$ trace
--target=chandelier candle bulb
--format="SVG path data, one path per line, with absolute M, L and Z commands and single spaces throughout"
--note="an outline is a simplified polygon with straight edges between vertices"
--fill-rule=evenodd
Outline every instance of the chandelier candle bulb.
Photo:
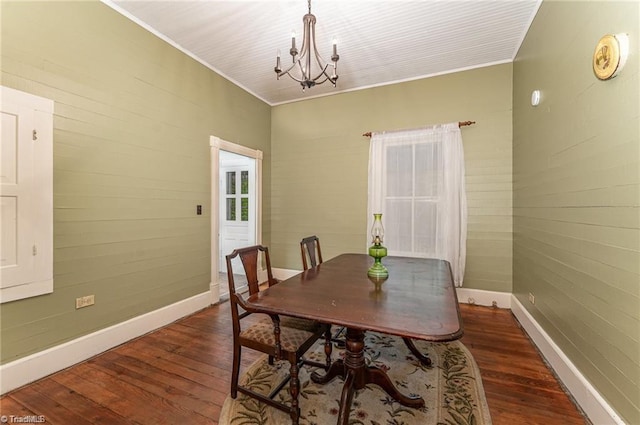
M 279 79 L 279 77 L 281 70 L 281 62 L 280 51 L 278 48 L 277 52 L 277 56 L 276 65 L 274 69 L 274 70 L 277 74 L 277 79 Z

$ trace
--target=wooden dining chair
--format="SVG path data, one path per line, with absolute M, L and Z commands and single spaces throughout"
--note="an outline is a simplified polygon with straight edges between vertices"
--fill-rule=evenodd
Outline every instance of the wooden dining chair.
M 311 267 L 315 267 L 323 262 L 319 239 L 317 236 L 314 235 L 303 238 L 300 243 L 301 257 L 302 255 L 303 270 L 307 270 Z
M 261 286 L 258 280 L 257 271 L 257 265 L 259 258 L 259 252 L 263 252 L 267 277 L 266 283 L 268 287 L 272 286 L 280 282 L 273 277 L 268 248 L 260 245 L 256 245 L 236 250 L 242 261 L 245 272 L 245 276 L 248 282 L 249 292 L 250 295 L 258 292 Z M 315 332 L 318 326 L 328 328 L 328 325 L 323 325 L 311 320 L 287 316 L 282 316 L 280 319 L 281 325 L 297 329 Z M 327 368 L 329 367 L 331 346 L 327 355 Z M 247 271 L 247 264 L 250 268 L 250 271 Z
M 303 266 L 303 271 L 315 267 L 323 262 L 321 248 L 319 238 L 315 235 L 304 237 L 300 242 L 300 247 Z M 344 348 L 346 343 L 345 336 L 346 329 L 343 327 L 338 327 L 330 338 L 330 340 L 339 348 Z
M 260 320 L 249 326 L 243 326 L 242 320 L 253 313 L 247 311 L 243 295 L 236 290 L 234 281 L 232 260 L 239 256 L 242 263 L 247 280 L 250 296 L 259 292 L 260 286 L 258 279 L 258 265 L 261 254 L 264 258 L 267 274 L 267 285 L 271 286 L 277 283 L 272 274 L 268 248 L 260 245 L 256 245 L 235 250 L 226 256 L 233 330 L 233 360 L 231 386 L 231 397 L 236 399 L 238 391 L 289 414 L 293 424 L 298 424 L 300 411 L 298 400 L 300 385 L 298 374 L 301 364 L 307 364 L 327 370 L 330 364 L 331 344 L 325 344 L 325 352 L 327 359 L 325 364 L 305 359 L 302 355 L 321 337 L 330 334 L 329 326 L 298 318 L 274 315 L 266 315 Z M 239 377 L 242 346 L 268 354 L 271 365 L 274 360 L 287 360 L 290 364 L 290 373 L 267 395 L 261 394 L 249 388 L 239 385 Z M 273 399 L 287 383 L 290 382 L 289 390 L 291 397 L 290 407 Z

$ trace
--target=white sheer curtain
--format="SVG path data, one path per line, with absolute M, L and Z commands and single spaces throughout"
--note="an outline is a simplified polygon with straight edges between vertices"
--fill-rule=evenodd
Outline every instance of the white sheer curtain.
M 455 285 L 462 287 L 466 258 L 467 208 L 464 174 L 464 156 L 460 129 L 457 122 L 424 129 L 372 134 L 370 144 L 368 210 L 368 229 L 372 225 L 373 213 L 383 213 L 382 220 L 385 231 L 384 243 L 390 255 L 437 258 L 446 260 L 451 264 Z

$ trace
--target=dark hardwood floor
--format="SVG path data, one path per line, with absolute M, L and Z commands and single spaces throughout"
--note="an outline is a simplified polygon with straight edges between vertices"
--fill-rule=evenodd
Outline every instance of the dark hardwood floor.
M 0 399 L 0 414 L 8 416 L 42 415 L 48 424 L 154 424 L 216 424 L 230 385 L 232 338 L 229 304 L 225 303 L 211 307 L 151 333 L 122 345 L 84 362 L 9 393 Z M 494 425 L 533 424 L 556 425 L 589 424 L 562 389 L 509 310 L 466 305 L 460 305 L 466 331 L 462 341 L 470 350 L 480 369 Z M 246 367 L 259 356 L 246 349 L 243 353 L 243 363 Z

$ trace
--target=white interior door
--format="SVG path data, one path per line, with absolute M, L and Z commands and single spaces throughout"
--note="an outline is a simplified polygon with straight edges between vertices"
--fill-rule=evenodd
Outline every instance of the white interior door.
M 220 155 L 219 182 L 219 192 L 220 196 L 219 205 L 219 261 L 221 273 L 227 273 L 225 256 L 235 249 L 256 244 L 256 227 L 255 223 L 256 217 L 255 163 L 254 159 L 221 150 Z M 242 274 L 243 270 L 239 259 L 235 259 L 233 265 L 236 274 Z

